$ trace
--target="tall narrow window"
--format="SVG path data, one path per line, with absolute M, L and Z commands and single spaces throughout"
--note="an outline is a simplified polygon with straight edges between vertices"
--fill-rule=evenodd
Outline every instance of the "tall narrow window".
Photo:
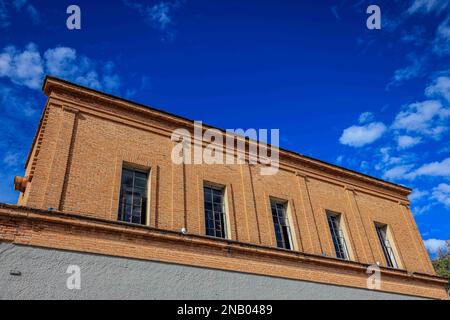
M 147 188 L 148 174 L 145 172 L 127 168 L 123 168 L 122 173 L 120 194 L 119 203 L 118 220 L 126 222 L 145 225 L 147 221 Z
M 331 213 L 327 213 L 328 224 L 331 233 L 332 239 L 336 254 L 336 258 L 342 259 L 349 260 L 349 253 L 343 229 L 342 227 L 341 216 L 340 214 Z
M 397 260 L 396 260 L 393 248 L 390 241 L 389 240 L 388 229 L 387 225 L 381 225 L 377 224 L 375 225 L 377 233 L 387 264 L 388 267 L 394 268 L 398 268 Z
M 274 226 L 277 245 L 278 248 L 292 249 L 292 243 L 291 234 L 287 212 L 287 202 L 283 202 L 274 200 L 271 200 L 271 208 Z
M 204 197 L 205 219 L 205 223 L 206 235 L 211 236 L 222 238 L 227 238 L 225 207 L 224 194 L 224 188 L 215 187 L 208 185 L 204 187 Z

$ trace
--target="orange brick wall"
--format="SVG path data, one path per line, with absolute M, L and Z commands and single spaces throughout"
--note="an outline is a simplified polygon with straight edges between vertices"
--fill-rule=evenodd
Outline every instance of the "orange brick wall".
M 103 255 L 173 263 L 184 265 L 246 273 L 289 279 L 367 289 L 367 279 L 366 266 L 353 262 L 261 246 L 203 236 L 189 235 L 136 225 L 118 223 L 114 221 L 102 220 L 79 215 L 68 214 L 54 211 L 50 212 L 8 205 L 0 204 L 0 242 L 11 242 L 16 245 L 50 248 L 68 251 L 85 252 Z M 380 268 L 381 284 L 376 291 L 389 292 L 436 299 L 448 299 L 445 287 L 447 280 L 434 276 L 384 268 Z
M 178 231 L 185 226 L 190 234 L 204 235 L 203 193 L 202 189 L 204 180 L 226 186 L 231 239 L 266 246 L 275 246 L 275 240 L 269 198 L 274 197 L 289 201 L 292 218 L 291 225 L 296 238 L 295 248 L 302 252 L 320 255 L 335 256 L 327 224 L 325 209 L 342 213 L 349 232 L 349 242 L 357 262 L 372 264 L 378 262 L 385 263 L 374 227 L 374 222 L 385 223 L 391 227 L 400 255 L 401 263 L 407 271 L 435 274 L 409 208 L 406 189 L 327 165 L 311 164 L 315 160 L 301 159 L 282 153 L 278 175 L 260 176 L 259 165 L 173 165 L 170 156 L 174 143 L 170 139 L 171 130 L 181 127 L 192 129 L 188 121 L 150 109 L 146 110 L 127 102 L 56 80 L 47 80 L 45 91 L 49 96 L 42 124 L 45 128 L 37 156 L 33 150 L 27 166 L 26 175 L 33 169 L 32 180 L 19 200 L 20 205 L 41 209 L 53 208 L 60 211 L 113 220 L 117 219 L 118 202 L 122 164 L 127 162 L 150 170 L 150 216 L 149 227 Z

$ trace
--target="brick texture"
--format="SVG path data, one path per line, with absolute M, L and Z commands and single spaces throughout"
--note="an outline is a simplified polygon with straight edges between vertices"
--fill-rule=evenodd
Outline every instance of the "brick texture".
M 260 174 L 261 165 L 174 165 L 170 156 L 174 143 L 169 138 L 175 128 L 193 129 L 192 121 L 65 82 L 55 78 L 47 78 L 43 88 L 48 97 L 38 133 L 30 153 L 25 175 L 33 177 L 17 203 L 27 207 L 46 210 L 50 207 L 63 212 L 113 221 L 117 220 L 118 201 L 122 167 L 125 162 L 149 171 L 149 227 L 179 232 L 184 226 L 190 235 L 205 235 L 203 207 L 203 182 L 225 185 L 231 240 L 269 247 L 276 247 L 274 231 L 270 208 L 270 197 L 288 200 L 296 251 L 319 256 L 335 257 L 333 245 L 326 219 L 326 210 L 341 213 L 348 230 L 348 241 L 356 263 L 386 265 L 373 223 L 384 223 L 390 226 L 400 257 L 402 268 L 411 273 L 435 274 L 410 210 L 407 197 L 409 189 L 337 167 L 284 150 L 280 151 L 280 170 L 276 175 L 264 176 Z M 93 246 L 111 246 L 108 236 L 90 235 Z M 137 253 L 142 244 L 128 249 L 118 242 L 113 244 L 119 250 Z M 279 267 L 288 272 L 295 272 L 295 267 L 291 266 Z M 195 259 L 206 260 L 195 254 Z M 274 267 L 268 262 L 267 268 Z M 49 236 L 48 241 L 56 241 Z

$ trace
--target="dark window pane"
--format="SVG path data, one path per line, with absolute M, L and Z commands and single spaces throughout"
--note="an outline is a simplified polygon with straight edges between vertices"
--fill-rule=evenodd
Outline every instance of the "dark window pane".
M 147 184 L 148 176 L 146 173 L 125 168 L 122 170 L 121 187 L 119 201 L 119 208 L 118 219 L 122 221 L 140 224 L 146 224 L 147 190 Z
M 207 229 L 211 229 L 214 228 L 214 220 L 208 219 L 206 221 L 206 227 Z
M 219 195 L 214 195 L 213 198 L 213 202 L 219 204 L 223 203 L 222 202 L 222 197 Z
M 213 205 L 212 202 L 205 202 L 205 210 L 211 211 L 212 213 L 213 209 Z
M 146 190 L 145 188 L 135 187 L 134 187 L 133 191 L 134 195 L 142 197 L 146 197 Z
M 383 253 L 385 257 L 386 261 L 388 267 L 397 268 L 398 268 L 398 265 L 395 257 L 394 252 L 387 236 L 387 227 L 386 225 L 384 226 L 376 226 L 376 229 L 377 233 L 382 249 Z
M 132 215 L 136 217 L 140 217 L 141 215 L 142 210 L 140 206 L 134 206 L 133 208 Z
M 122 178 L 121 184 L 124 189 L 125 187 L 125 190 L 130 187 L 132 187 L 133 183 L 133 176 L 131 175 L 123 175 Z
M 338 215 L 330 214 L 327 217 L 329 227 L 332 238 L 334 248 L 336 253 L 336 257 L 342 259 L 348 259 L 348 253 L 344 236 L 340 226 L 339 217 Z
M 205 209 L 205 215 L 206 219 L 209 219 L 214 220 L 214 215 L 212 210 Z
M 132 193 L 128 193 L 128 192 L 124 194 L 123 195 L 123 200 L 126 204 L 130 205 L 132 204 L 132 200 L 133 196 Z
M 204 198 L 205 218 L 205 222 L 206 234 L 212 236 L 224 238 L 225 236 L 225 214 L 223 206 L 223 198 L 224 190 L 206 186 L 204 188 Z
M 142 202 L 142 197 L 134 197 L 133 200 L 133 206 L 138 207 L 140 207 Z
M 222 203 L 214 203 L 213 206 L 214 212 L 217 213 L 222 213 L 223 209 L 222 211 Z
M 277 246 L 277 247 L 287 249 L 291 249 L 290 234 L 289 226 L 287 225 L 286 212 L 286 203 L 282 203 L 271 201 L 271 208 Z
M 207 229 L 206 230 L 206 235 L 211 236 L 215 236 L 215 232 L 213 228 L 209 228 Z
M 133 174 L 134 172 L 136 178 L 145 179 L 146 181 L 147 177 L 147 173 L 140 171 L 133 171 Z
M 135 181 L 135 186 L 139 188 L 145 189 L 147 185 L 147 178 L 136 178 Z
M 136 224 L 140 224 L 141 220 L 140 221 L 140 216 L 134 216 L 133 215 L 132 220 L 131 222 Z

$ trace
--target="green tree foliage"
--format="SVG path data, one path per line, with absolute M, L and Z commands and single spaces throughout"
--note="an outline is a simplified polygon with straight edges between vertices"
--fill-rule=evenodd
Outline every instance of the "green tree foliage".
M 450 290 L 450 239 L 446 241 L 446 245 L 445 248 L 440 248 L 438 251 L 437 257 L 432 261 L 434 268 L 436 271 L 437 275 L 448 279 L 447 289 Z

